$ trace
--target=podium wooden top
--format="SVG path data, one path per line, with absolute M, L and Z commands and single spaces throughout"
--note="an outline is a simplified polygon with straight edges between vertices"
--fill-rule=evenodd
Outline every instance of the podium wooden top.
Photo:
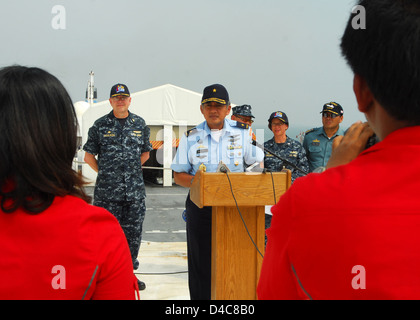
M 235 173 L 229 172 L 228 174 L 232 187 L 233 193 L 239 206 L 258 206 L 273 205 L 278 202 L 281 195 L 284 194 L 291 184 L 291 170 L 283 170 L 282 172 L 264 173 L 243 172 L 239 173 Z M 201 208 L 205 206 L 236 206 L 232 193 L 230 184 L 226 173 L 210 173 L 198 171 L 195 176 L 190 191 L 190 198 L 197 206 Z

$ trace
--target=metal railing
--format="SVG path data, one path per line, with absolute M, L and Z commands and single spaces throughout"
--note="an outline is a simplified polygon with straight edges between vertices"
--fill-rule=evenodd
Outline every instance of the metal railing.
M 158 167 L 142 166 L 142 169 L 160 170 L 173 170 L 170 168 Z M 84 164 L 89 165 L 86 162 L 77 160 L 73 160 L 73 166 L 84 165 Z

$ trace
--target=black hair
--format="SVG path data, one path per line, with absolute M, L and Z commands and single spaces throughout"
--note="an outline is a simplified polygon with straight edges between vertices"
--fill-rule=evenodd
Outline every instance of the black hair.
M 366 28 L 354 28 L 353 23 L 363 11 L 356 11 L 351 15 L 341 41 L 341 48 L 343 54 L 354 73 L 362 77 L 366 82 L 375 98 L 388 113 L 397 120 L 406 121 L 412 125 L 420 125 L 420 1 L 416 0 L 361 0 L 358 4 L 364 8 Z
M 56 196 L 74 195 L 87 201 L 91 200 L 83 190 L 84 181 L 81 176 L 72 169 L 72 164 L 77 148 L 77 120 L 72 101 L 66 90 L 58 79 L 42 69 L 19 66 L 11 66 L 0 69 L 0 127 L 2 131 L 0 135 L 0 188 L 1 210 L 7 213 L 11 213 L 21 207 L 29 213 L 40 213 L 49 207 Z

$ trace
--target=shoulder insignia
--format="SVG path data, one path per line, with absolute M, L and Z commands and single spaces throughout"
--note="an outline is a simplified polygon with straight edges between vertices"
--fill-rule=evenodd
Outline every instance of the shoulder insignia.
M 249 125 L 241 122 L 237 121 L 235 127 L 241 128 L 244 129 L 249 129 Z
M 197 128 L 195 127 L 191 129 L 187 131 L 186 131 L 185 135 L 186 133 L 186 137 L 189 137 L 189 135 L 195 133 L 197 130 Z
M 316 128 L 313 128 L 308 130 L 304 133 L 306 134 L 314 131 Z

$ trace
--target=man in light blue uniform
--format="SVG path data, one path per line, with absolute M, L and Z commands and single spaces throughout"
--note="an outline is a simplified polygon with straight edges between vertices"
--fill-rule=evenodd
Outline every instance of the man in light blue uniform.
M 325 103 L 321 112 L 323 127 L 315 128 L 307 131 L 304 138 L 303 145 L 308 159 L 310 172 L 312 172 L 316 169 L 325 167 L 331 155 L 333 139 L 340 135 L 344 135 L 344 131 L 340 128 L 340 124 L 343 120 L 343 116 L 344 112 L 342 107 L 336 102 Z
M 252 145 L 251 142 L 252 132 L 248 125 L 237 122 L 232 120 L 224 119 L 224 123 L 223 128 L 220 133 L 215 134 L 205 121 L 193 129 L 188 131 L 185 136 L 181 138 L 177 153 L 171 168 L 176 172 L 183 172 L 194 176 L 201 166 L 204 165 L 206 172 L 216 172 L 220 161 L 222 161 L 228 167 L 231 172 L 243 172 L 246 167 L 256 162 L 262 162 L 264 156 L 262 150 Z
M 203 169 L 208 172 L 216 172 L 221 160 L 228 167 L 231 172 L 243 172 L 246 166 L 256 162 L 263 163 L 264 155 L 262 150 L 252 145 L 252 129 L 246 124 L 226 119 L 231 109 L 228 92 L 222 85 L 216 84 L 206 87 L 204 90 L 200 109 L 206 120 L 194 128 L 190 130 L 181 138 L 179 146 L 171 167 L 174 172 L 175 183 L 185 187 L 190 187 L 195 175 L 198 170 Z M 212 224 L 211 207 L 198 208 L 190 199 L 189 194 L 186 203 L 188 262 L 189 286 L 191 300 L 211 300 L 211 232 Z

